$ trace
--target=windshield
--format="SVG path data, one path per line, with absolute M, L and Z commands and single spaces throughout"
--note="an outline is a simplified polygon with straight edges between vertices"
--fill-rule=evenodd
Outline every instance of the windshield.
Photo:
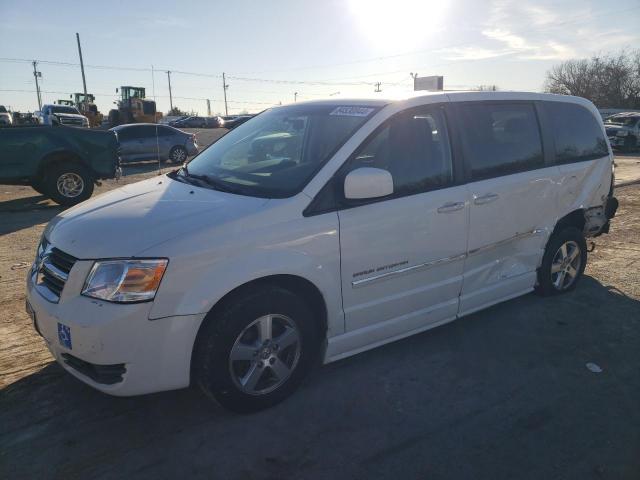
M 640 118 L 640 117 L 613 117 L 608 119 L 604 122 L 607 124 L 613 125 L 628 126 L 633 126 Z
M 52 106 L 51 108 L 51 112 L 53 113 L 74 114 L 79 114 L 78 110 L 74 107 L 62 106 Z
M 231 131 L 192 160 L 180 174 L 184 176 L 206 176 L 210 181 L 236 193 L 247 195 L 274 198 L 284 198 L 298 193 L 317 171 L 349 137 L 373 115 L 378 108 L 366 106 L 310 105 L 294 105 L 269 110 L 249 120 Z

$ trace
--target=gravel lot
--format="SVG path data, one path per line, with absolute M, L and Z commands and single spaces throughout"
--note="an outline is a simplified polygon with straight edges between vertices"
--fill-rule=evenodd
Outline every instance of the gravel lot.
M 234 479 L 320 478 L 539 479 L 639 479 L 640 471 L 640 185 L 634 184 L 616 190 L 621 205 L 608 235 L 597 238 L 583 280 L 574 293 L 550 299 L 527 295 L 430 331 L 318 369 L 292 398 L 273 409 L 249 416 L 235 416 L 213 405 L 193 389 L 129 398 L 116 398 L 101 394 L 66 374 L 53 360 L 24 312 L 24 279 L 43 228 L 61 209 L 28 187 L 0 187 L 0 478 L 165 478 L 184 477 Z M 155 175 L 156 164 L 129 165 L 121 182 L 106 181 L 98 192 Z M 640 157 L 618 157 L 620 183 L 640 178 Z M 200 132 L 200 144 L 210 142 L 219 130 Z M 603 369 L 597 374 L 586 367 L 591 361 Z

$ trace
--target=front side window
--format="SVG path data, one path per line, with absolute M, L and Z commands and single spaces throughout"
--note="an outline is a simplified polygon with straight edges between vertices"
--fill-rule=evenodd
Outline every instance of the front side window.
M 448 137 L 444 117 L 441 111 L 433 109 L 421 109 L 405 112 L 393 118 L 364 143 L 350 162 L 347 171 L 362 167 L 370 167 L 384 169 L 391 173 L 394 186 L 394 196 L 403 196 L 444 187 L 452 182 L 453 176 L 452 163 Z
M 180 174 L 186 181 L 191 176 L 204 176 L 207 182 L 240 194 L 276 198 L 288 197 L 299 192 L 340 146 L 376 112 L 379 108 L 365 105 L 357 106 L 321 105 L 294 105 L 268 110 L 232 130 L 202 152 L 189 163 L 186 171 L 181 170 Z
M 593 115 L 585 108 L 576 104 L 556 102 L 547 102 L 545 107 L 551 122 L 555 141 L 556 163 L 569 163 L 600 158 L 608 155 L 608 149 L 604 134 L 599 124 Z
M 511 174 L 544 166 L 541 136 L 534 107 L 530 104 L 490 103 L 479 103 L 462 104 L 458 109 L 465 156 L 472 180 L 477 180 Z

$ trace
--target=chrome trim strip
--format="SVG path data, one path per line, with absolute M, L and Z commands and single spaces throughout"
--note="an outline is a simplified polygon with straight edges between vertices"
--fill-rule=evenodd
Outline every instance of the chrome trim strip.
M 397 270 L 383 273 L 370 277 L 354 281 L 352 281 L 352 288 L 356 288 L 397 276 L 407 274 L 416 271 L 430 268 L 450 262 L 467 258 L 467 257 L 514 241 L 543 233 L 544 229 L 535 229 L 530 231 L 517 234 L 509 238 L 471 250 L 467 253 L 457 255 L 443 258 L 433 261 L 407 267 Z
M 506 239 L 501 240 L 497 242 L 473 249 L 474 250 L 469 250 L 468 255 L 472 255 L 504 245 L 511 242 L 532 236 L 535 236 L 545 231 L 541 229 L 535 229 L 530 231 L 521 233 L 515 235 Z
M 53 276 L 62 282 L 66 283 L 68 279 L 68 274 L 59 269 L 54 265 L 50 261 L 48 257 L 45 257 L 42 264 L 42 270 L 45 270 Z
M 443 258 L 433 261 L 407 267 L 398 270 L 387 272 L 360 280 L 352 281 L 352 287 L 355 288 L 360 287 L 370 283 L 409 273 L 415 271 L 429 268 L 446 263 L 466 258 L 466 254 L 463 254 Z

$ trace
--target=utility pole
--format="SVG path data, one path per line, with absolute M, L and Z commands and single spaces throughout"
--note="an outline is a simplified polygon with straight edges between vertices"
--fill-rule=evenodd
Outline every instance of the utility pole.
M 381 82 L 377 82 L 375 85 L 376 87 L 374 91 L 374 92 L 378 93 L 382 91 L 380 87 L 381 87 Z
M 226 82 L 225 74 L 224 71 L 222 75 L 223 83 L 224 102 L 225 104 L 225 116 L 228 116 L 227 95 L 226 94 L 226 92 L 229 86 Z
M 206 99 L 207 107 L 207 116 L 211 117 L 211 110 L 210 99 Z
M 42 77 L 41 72 L 40 72 L 36 70 L 37 61 L 34 60 L 32 63 L 33 65 L 35 82 L 36 86 L 37 96 L 38 106 L 38 110 L 42 110 L 42 103 L 40 90 L 38 81 L 38 77 Z
M 83 60 L 82 52 L 81 47 L 79 35 L 80 34 L 76 33 L 77 44 L 78 48 L 80 63 L 83 83 L 84 99 L 84 103 L 86 104 L 88 100 L 87 95 L 87 91 L 85 74 Z
M 416 89 L 416 80 L 418 76 L 418 75 L 417 71 L 416 73 L 411 72 L 410 75 L 412 77 L 414 85 L 414 92 Z
M 297 101 L 298 92 L 294 92 L 294 102 L 298 102 Z
M 156 101 L 155 88 L 155 84 L 154 69 L 153 65 L 151 65 L 152 81 L 152 94 L 154 101 Z
M 169 88 L 170 106 L 170 112 L 172 112 L 173 111 L 172 96 L 171 84 L 170 71 L 167 71 L 168 83 Z

